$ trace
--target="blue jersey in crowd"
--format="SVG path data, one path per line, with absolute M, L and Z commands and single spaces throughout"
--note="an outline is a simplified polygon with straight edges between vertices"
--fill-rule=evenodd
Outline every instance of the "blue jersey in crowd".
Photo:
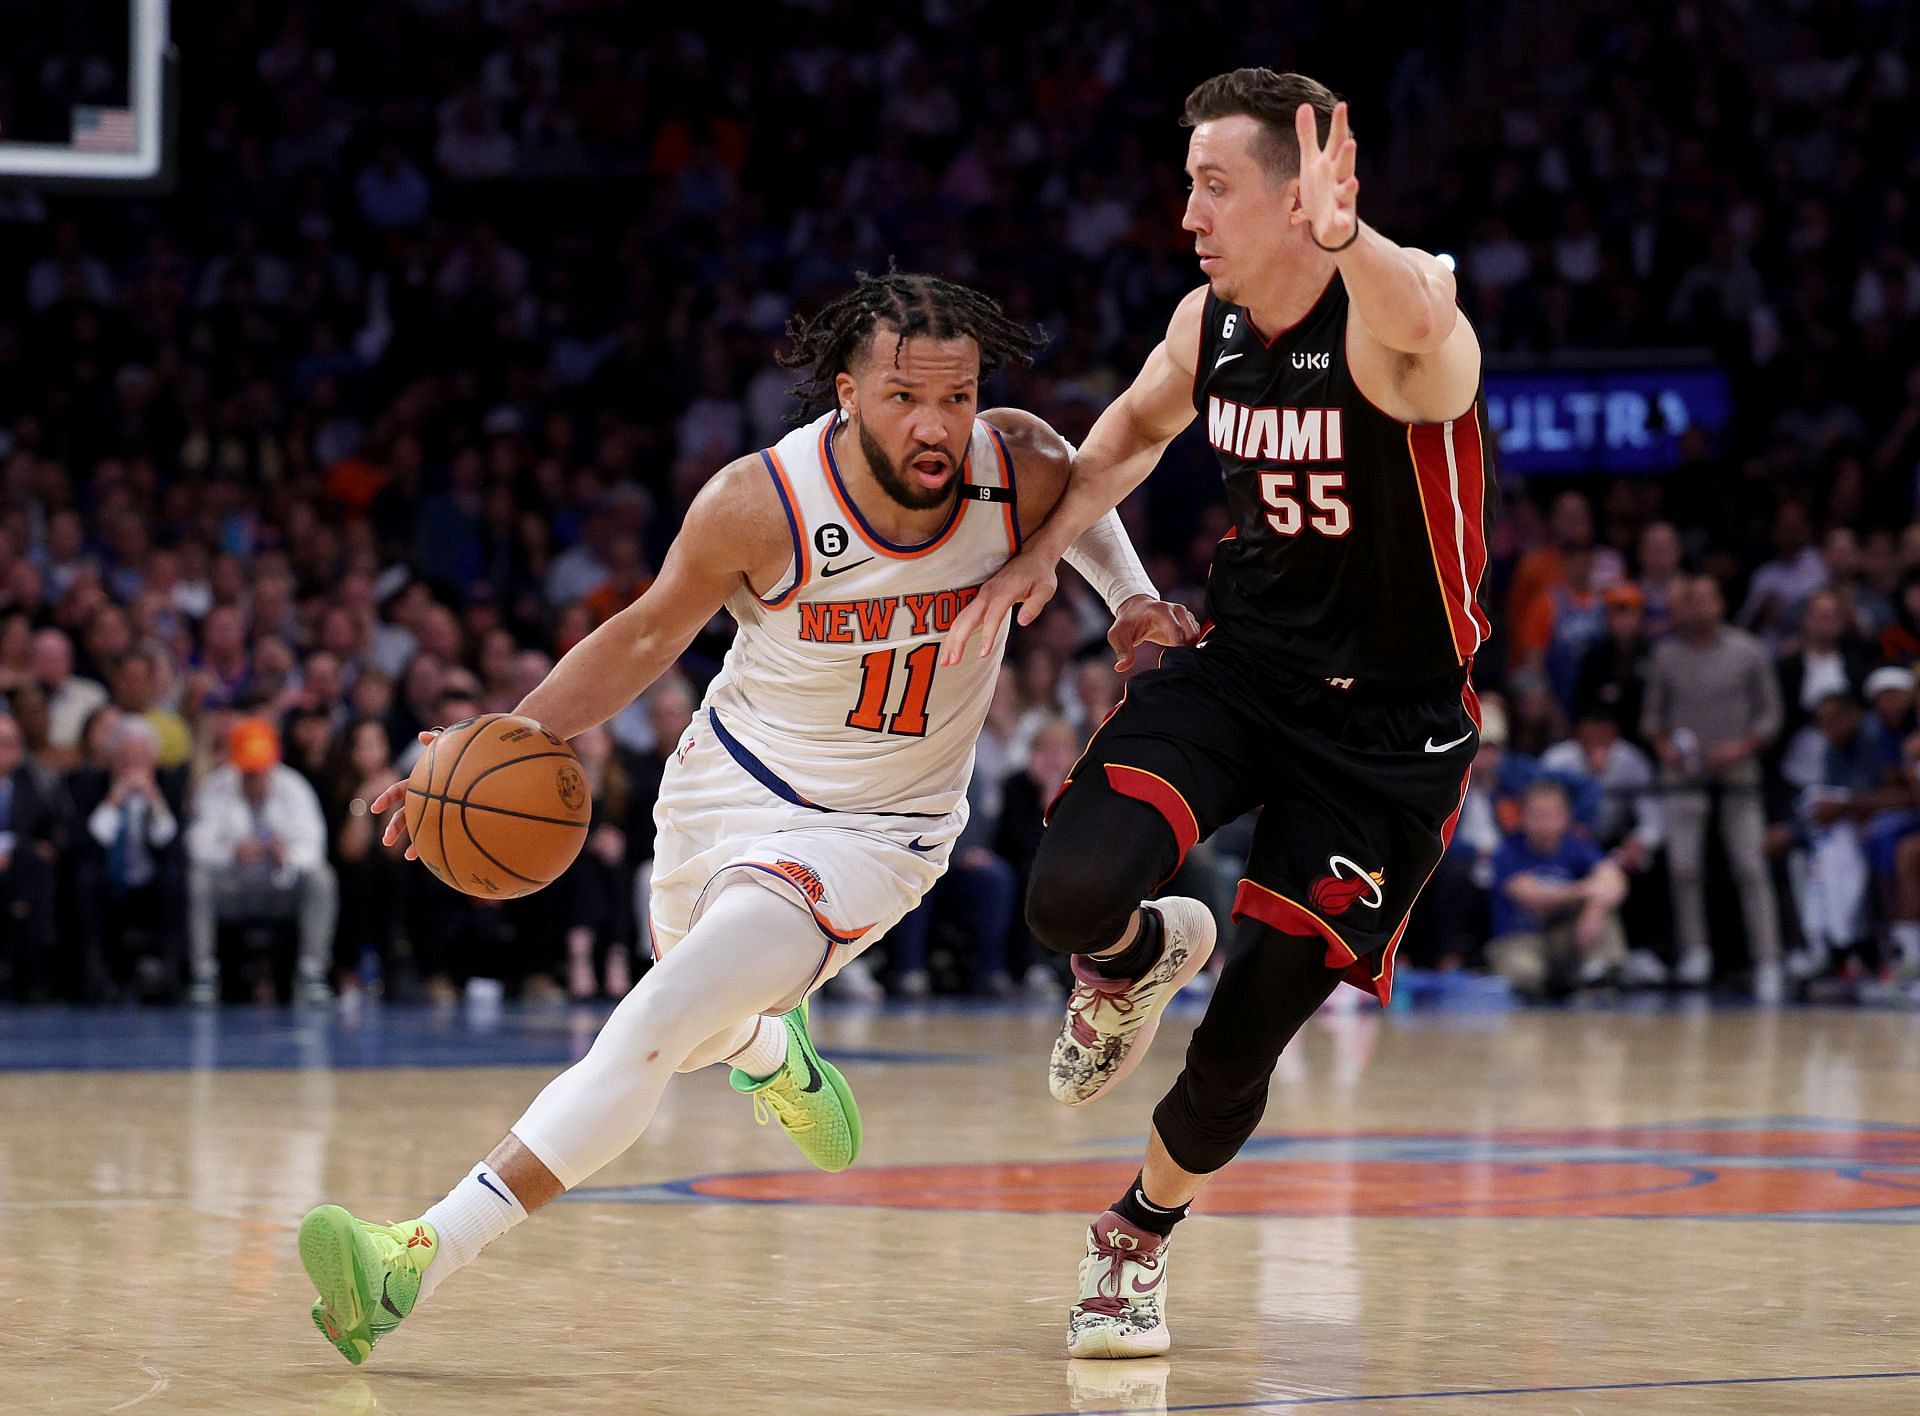
M 1592 841 L 1569 833 L 1563 837 L 1557 850 L 1544 854 L 1536 850 L 1523 832 L 1510 833 L 1495 857 L 1492 909 L 1493 936 L 1536 931 L 1546 927 L 1541 917 L 1510 899 L 1504 890 L 1507 882 L 1521 875 L 1532 875 L 1553 881 L 1576 882 L 1591 873 L 1604 859 L 1604 854 Z

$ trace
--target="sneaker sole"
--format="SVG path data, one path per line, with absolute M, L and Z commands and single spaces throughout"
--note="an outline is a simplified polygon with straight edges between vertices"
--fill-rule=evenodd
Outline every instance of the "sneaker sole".
M 1135 1035 L 1125 1057 L 1102 1085 L 1084 1096 L 1075 1098 L 1061 1096 L 1049 1089 L 1055 1100 L 1069 1107 L 1084 1106 L 1111 1092 L 1134 1070 L 1156 1033 L 1167 1002 L 1198 975 L 1209 960 L 1217 941 L 1216 924 L 1201 947 L 1196 947 L 1187 961 L 1165 987 L 1152 1015 Z M 1208 924 L 1214 924 L 1209 913 Z
M 835 1166 L 814 1164 L 825 1173 L 838 1173 L 850 1167 L 857 1160 L 863 1138 L 863 1129 L 859 1109 L 850 1087 L 840 1070 L 821 1056 L 811 1039 L 809 1013 L 804 1000 L 797 1010 L 801 1019 L 801 1044 L 812 1066 L 816 1068 L 826 1085 L 831 1088 L 839 1101 L 846 1120 L 849 1139 L 849 1152 L 845 1163 Z
M 1158 1329 L 1131 1337 L 1107 1330 L 1095 1330 L 1071 1339 L 1068 1346 L 1068 1357 L 1077 1359 L 1118 1360 L 1159 1356 L 1170 1350 L 1170 1333 L 1164 1324 Z
M 828 1173 L 837 1173 L 850 1167 L 857 1159 L 862 1144 L 863 1132 L 859 1111 L 850 1087 L 839 1070 L 816 1055 L 813 1061 L 827 1085 L 832 1089 L 839 1100 L 847 1122 L 849 1141 L 849 1153 L 844 1164 L 832 1167 L 819 1167 Z
M 298 1244 L 302 1265 L 317 1290 L 323 1307 L 314 1314 L 316 1326 L 351 1364 L 360 1365 L 372 1349 L 370 1322 L 371 1296 L 358 1277 L 355 1259 L 359 1231 L 351 1215 L 339 1206 L 325 1205 L 310 1211 L 300 1225 Z M 335 1337 L 325 1323 L 330 1316 L 340 1335 Z

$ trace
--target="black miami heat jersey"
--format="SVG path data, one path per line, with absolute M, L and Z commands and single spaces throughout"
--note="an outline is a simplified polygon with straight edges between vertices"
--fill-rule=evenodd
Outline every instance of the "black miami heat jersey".
M 1213 639 L 1306 676 L 1339 680 L 1427 681 L 1460 672 L 1487 636 L 1490 624 L 1476 599 L 1486 565 L 1485 521 L 1492 491 L 1479 402 L 1460 419 L 1440 424 L 1406 424 L 1379 411 L 1355 385 L 1346 355 L 1349 296 L 1337 271 L 1312 309 L 1295 325 L 1265 340 L 1242 309 L 1207 294 L 1194 388 L 1194 403 L 1223 470 L 1233 525 L 1217 549 L 1207 592 Z

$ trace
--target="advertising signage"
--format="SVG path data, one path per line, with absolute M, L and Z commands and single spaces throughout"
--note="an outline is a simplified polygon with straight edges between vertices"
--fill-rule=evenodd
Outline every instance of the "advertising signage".
M 1719 447 L 1732 411 L 1726 373 L 1711 367 L 1605 369 L 1591 372 L 1488 371 L 1485 378 L 1488 421 L 1498 438 L 1500 467 L 1526 474 L 1660 473 L 1680 463 L 1681 434 L 1694 427 L 1705 433 L 1710 446 Z

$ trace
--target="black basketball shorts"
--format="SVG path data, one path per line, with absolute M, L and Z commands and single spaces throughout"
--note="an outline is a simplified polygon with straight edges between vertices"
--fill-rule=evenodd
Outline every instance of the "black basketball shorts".
M 1201 647 L 1169 650 L 1160 667 L 1137 676 L 1071 772 L 1061 795 L 1092 779 L 1155 808 L 1172 829 L 1181 857 L 1221 826 L 1258 807 L 1260 815 L 1232 912 L 1287 934 L 1325 940 L 1327 965 L 1385 1004 L 1391 992 L 1393 955 L 1416 898 L 1440 860 L 1457 820 L 1478 743 L 1478 704 L 1465 673 L 1426 684 L 1343 683 L 1299 677 L 1214 640 Z

